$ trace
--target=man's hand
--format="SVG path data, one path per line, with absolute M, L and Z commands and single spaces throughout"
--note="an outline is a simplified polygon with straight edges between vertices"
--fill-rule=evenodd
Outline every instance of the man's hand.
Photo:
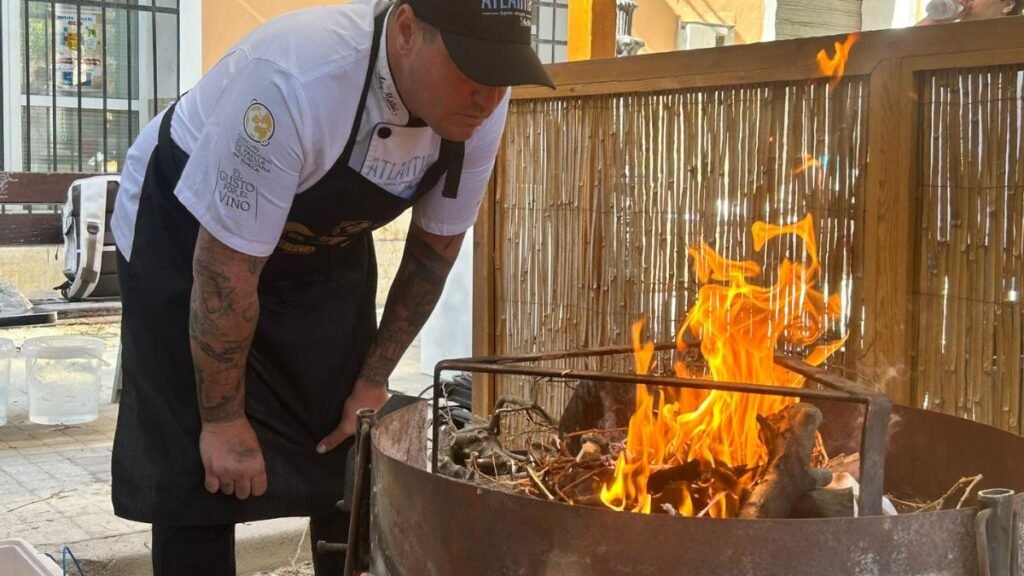
M 205 471 L 205 488 L 212 493 L 220 492 L 229 496 L 233 495 L 243 501 L 250 496 L 260 496 L 265 493 L 268 485 L 263 456 L 257 437 L 246 417 L 224 422 L 204 423 L 200 437 L 200 452 Z
M 356 383 L 350 395 L 344 404 L 341 422 L 337 428 L 317 445 L 317 452 L 323 454 L 331 450 L 356 433 L 357 421 L 357 411 L 366 408 L 377 410 L 381 409 L 390 397 L 386 385 L 376 385 L 370 384 L 360 378 Z

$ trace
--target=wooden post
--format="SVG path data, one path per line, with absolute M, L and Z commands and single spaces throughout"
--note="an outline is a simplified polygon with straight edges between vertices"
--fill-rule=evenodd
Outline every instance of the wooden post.
M 568 45 L 568 57 L 570 61 L 604 58 L 611 58 L 615 57 L 617 11 L 615 0 L 572 0 L 569 4 Z
M 854 322 L 854 326 L 863 326 L 863 332 L 854 339 L 853 348 L 858 372 L 866 376 L 870 384 L 881 385 L 894 401 L 905 405 L 911 401 L 914 346 L 913 336 L 917 330 L 913 287 L 917 244 L 914 183 L 916 179 L 917 116 L 913 70 L 903 64 L 902 59 L 883 59 L 872 73 L 870 86 L 869 137 L 870 161 L 866 168 L 867 183 L 862 217 L 860 243 L 855 247 L 863 272 L 855 308 L 856 316 L 866 309 L 867 315 Z

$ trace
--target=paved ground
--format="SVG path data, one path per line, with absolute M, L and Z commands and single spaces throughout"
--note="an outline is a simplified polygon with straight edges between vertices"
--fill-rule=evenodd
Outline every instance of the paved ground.
M 102 380 L 100 418 L 90 423 L 74 426 L 46 426 L 29 422 L 23 361 L 16 358 L 13 363 L 7 425 L 0 427 L 0 540 L 18 537 L 27 541 L 39 551 L 52 553 L 58 558 L 65 545 L 80 560 L 86 576 L 149 575 L 148 559 L 149 539 L 148 525 L 126 521 L 113 516 L 110 500 L 110 454 L 118 407 L 110 401 L 121 324 L 114 319 L 73 321 L 49 326 L 0 329 L 0 336 L 20 344 L 28 337 L 61 334 L 76 334 L 100 337 L 107 345 Z M 303 562 L 308 559 L 309 544 L 303 519 L 281 519 L 240 525 L 237 532 L 239 575 L 264 571 L 281 576 L 304 576 L 313 573 Z M 409 349 L 390 385 L 405 393 L 417 394 L 431 382 L 430 378 L 419 373 L 419 343 Z

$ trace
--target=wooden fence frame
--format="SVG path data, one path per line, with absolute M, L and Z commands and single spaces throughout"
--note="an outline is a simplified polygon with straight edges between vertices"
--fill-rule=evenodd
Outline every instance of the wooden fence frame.
M 917 327 L 914 293 L 920 227 L 915 210 L 917 200 L 918 144 L 917 74 L 928 71 L 1024 63 L 1024 17 L 860 33 L 846 68 L 846 76 L 870 77 L 868 153 L 864 207 L 857 215 L 861 240 L 854 248 L 855 261 L 860 262 L 862 275 L 855 284 L 852 326 L 861 325 L 860 310 L 867 309 L 863 333 L 848 345 L 857 370 L 863 372 L 878 367 L 897 367 L 896 382 L 908 381 L 913 363 Z M 816 53 L 822 49 L 834 54 L 833 44 L 845 40 L 842 35 L 613 59 L 581 61 L 547 67 L 558 88 L 526 87 L 513 90 L 512 100 L 567 98 L 578 96 L 652 92 L 819 79 L 823 77 L 816 64 Z M 479 356 L 495 354 L 495 273 L 493 261 L 501 253 L 496 231 L 494 203 L 502 166 L 497 163 L 488 200 L 483 203 L 474 233 L 473 352 Z M 474 412 L 489 413 L 495 399 L 494 380 L 478 375 L 474 381 Z M 903 386 L 893 395 L 895 401 L 906 404 L 912 399 L 910 386 Z

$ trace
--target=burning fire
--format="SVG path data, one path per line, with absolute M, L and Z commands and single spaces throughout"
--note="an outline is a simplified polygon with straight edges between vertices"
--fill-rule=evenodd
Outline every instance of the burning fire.
M 856 42 L 858 38 L 857 33 L 851 33 L 843 43 L 835 42 L 835 55 L 830 58 L 824 49 L 820 50 L 817 55 L 817 61 L 820 71 L 826 76 L 832 78 L 830 85 L 830 89 L 834 90 L 844 76 L 846 64 L 852 47 Z
M 845 338 L 819 345 L 828 321 L 841 315 L 838 293 L 827 300 L 815 287 L 820 269 L 811 215 L 793 225 L 780 226 L 759 222 L 752 227 L 755 250 L 760 251 L 768 240 L 787 234 L 801 238 L 807 264 L 783 260 L 778 269 L 778 282 L 772 287 L 761 287 L 747 281 L 762 274 L 760 266 L 752 261 L 734 261 L 722 257 L 706 244 L 689 251 L 702 287 L 676 338 L 677 356 L 673 370 L 680 377 L 800 387 L 804 378 L 775 365 L 773 358 L 779 342 L 810 348 L 805 362 L 817 366 L 842 346 Z M 796 401 L 791 398 L 730 392 L 659 388 L 653 392 L 645 385 L 637 385 L 636 410 L 630 420 L 625 446 L 616 463 L 614 482 L 601 488 L 601 501 L 610 508 L 648 514 L 654 506 L 688 516 L 708 514 L 718 518 L 735 516 L 753 479 L 751 471 L 766 460 L 766 452 L 758 437 L 757 414 L 769 415 Z M 669 494 L 648 492 L 648 483 L 652 473 L 696 461 L 700 466 L 702 480 Z M 637 374 L 648 374 L 654 354 L 653 342 L 642 342 L 643 321 L 638 321 L 632 329 Z M 698 339 L 707 370 L 693 370 L 683 359 L 691 341 Z
M 793 176 L 798 175 L 813 167 L 818 168 L 822 166 L 821 162 L 809 154 L 805 153 L 803 156 L 801 165 L 794 169 L 791 173 Z

